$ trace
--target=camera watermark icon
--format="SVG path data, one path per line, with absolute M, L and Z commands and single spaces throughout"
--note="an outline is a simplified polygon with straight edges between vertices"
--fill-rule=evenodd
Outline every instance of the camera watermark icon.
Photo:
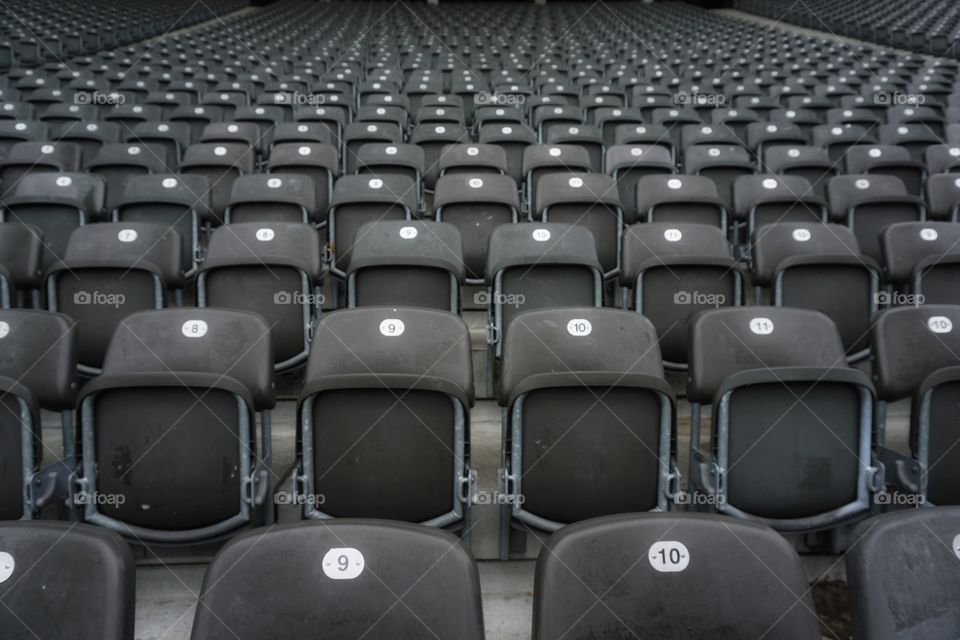
M 472 502 L 476 505 L 521 505 L 525 503 L 525 497 L 521 494 L 506 494 L 499 491 L 478 491 L 474 496 Z
M 73 497 L 74 504 L 79 505 L 114 506 L 115 507 L 122 506 L 126 501 L 126 496 L 122 494 L 118 494 L 94 492 L 76 492 Z
M 721 293 L 705 293 L 697 291 L 690 292 L 686 291 L 679 291 L 674 294 L 674 304 L 679 305 L 691 305 L 719 307 L 726 304 L 726 296 Z
M 112 106 L 117 106 L 125 104 L 126 98 L 124 95 L 116 92 L 105 93 L 98 91 L 80 91 L 73 94 L 73 101 L 75 105 Z
M 293 493 L 286 491 L 279 491 L 274 496 L 274 503 L 279 506 L 291 505 L 294 506 L 311 506 L 315 507 L 325 504 L 325 495 L 321 494 L 311 494 Z
M 694 107 L 703 106 L 717 107 L 726 104 L 727 100 L 725 94 L 715 93 L 706 93 L 681 91 L 673 94 L 673 101 L 675 105 L 682 106 L 690 106 Z
M 511 306 L 518 308 L 525 304 L 525 295 L 521 294 L 504 294 L 502 293 L 492 294 L 488 291 L 479 291 L 474 294 L 474 304 L 478 306 L 488 306 L 492 304 L 503 306 Z
M 680 491 L 675 495 L 674 500 L 677 505 L 700 506 L 717 506 L 726 504 L 726 496 L 696 491 L 692 492 Z
M 884 506 L 895 506 L 916 507 L 923 506 L 926 502 L 925 496 L 919 494 L 896 491 L 890 492 L 882 491 L 874 494 L 874 504 Z
M 111 306 L 118 308 L 125 304 L 125 295 L 117 293 L 104 293 L 97 291 L 87 292 L 89 291 L 78 291 L 74 293 L 73 302 L 76 305 L 86 305 Z
M 874 303 L 879 306 L 920 306 L 926 303 L 924 294 L 907 294 L 899 292 L 884 292 L 877 292 L 874 296 Z
M 897 91 L 894 92 L 880 91 L 873 94 L 873 103 L 878 106 L 920 106 L 926 103 L 926 96 L 922 94 L 905 93 Z
M 508 93 L 480 91 L 474 95 L 474 104 L 480 106 L 518 106 L 524 104 L 526 100 L 526 95 L 519 93 Z
M 281 291 L 274 293 L 274 304 L 281 305 L 287 305 L 291 304 L 298 305 L 303 305 L 322 306 L 325 302 L 325 296 L 321 293 L 305 293 L 297 291 L 294 292 Z

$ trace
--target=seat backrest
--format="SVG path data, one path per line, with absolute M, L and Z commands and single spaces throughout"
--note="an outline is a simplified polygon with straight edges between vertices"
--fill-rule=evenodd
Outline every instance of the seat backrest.
M 781 640 L 819 640 L 820 636 L 804 569 L 788 541 L 769 528 L 716 516 L 687 514 L 633 514 L 600 518 L 567 526 L 551 538 L 537 560 L 534 607 L 533 639 L 623 637 L 669 639 L 691 637 L 730 640 L 759 637 Z
M 908 638 L 952 638 L 960 633 L 960 602 L 955 595 L 960 592 L 960 573 L 956 569 L 960 556 L 960 507 L 943 507 L 911 509 L 884 515 L 862 522 L 854 532 L 854 540 L 846 559 L 854 637 L 875 640 L 900 640 Z
M 0 522 L 0 597 L 4 605 L 0 610 L 0 635 L 6 640 L 34 640 L 38 638 L 96 638 L 104 640 L 129 640 L 134 635 L 135 567 L 130 550 L 119 536 L 102 528 L 73 523 L 37 522 Z
M 484 636 L 479 581 L 476 563 L 455 536 L 440 530 L 394 522 L 371 520 L 334 520 L 276 528 L 267 533 L 255 532 L 234 539 L 217 554 L 207 572 L 192 635 L 193 640 L 236 640 L 235 628 L 248 638 L 327 636 L 390 638 L 440 637 L 482 640 Z M 278 594 L 277 602 L 264 598 L 264 593 Z

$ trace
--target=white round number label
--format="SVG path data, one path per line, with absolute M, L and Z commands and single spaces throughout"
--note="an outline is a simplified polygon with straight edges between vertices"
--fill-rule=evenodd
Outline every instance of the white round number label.
M 205 336 L 208 330 L 208 326 L 206 322 L 202 320 L 189 320 L 184 322 L 181 328 L 181 331 L 184 336 L 190 338 L 199 338 Z
M 13 575 L 15 568 L 15 562 L 13 557 L 9 553 L 0 551 L 0 584 L 4 583 Z
M 944 334 L 952 332 L 953 327 L 952 322 L 950 319 L 944 316 L 934 316 L 928 319 L 928 327 L 933 333 Z
M 930 228 L 924 228 L 920 230 L 920 238 L 925 241 L 934 241 L 938 239 L 938 233 L 936 229 Z
M 398 319 L 385 319 L 380 323 L 379 328 L 381 334 L 387 337 L 394 337 L 402 335 L 405 330 L 405 326 L 402 320 Z
M 5 338 L 10 332 L 10 328 L 9 324 L 5 321 L 0 321 L 0 339 Z
M 688 566 L 690 561 L 690 554 L 687 548 L 682 542 L 676 541 L 658 541 L 651 546 L 648 554 L 648 558 L 651 565 L 656 571 L 664 573 L 681 572 L 685 570 Z
M 773 333 L 774 329 L 774 324 L 769 318 L 761 317 L 750 320 L 749 327 L 750 331 L 757 335 L 769 335 Z
M 261 228 L 257 230 L 255 235 L 257 240 L 263 242 L 267 242 L 272 241 L 275 237 L 275 230 L 268 228 Z
M 800 242 L 806 242 L 811 239 L 812 235 L 809 229 L 803 228 L 798 228 L 793 231 L 792 236 L 795 241 Z
M 364 555 L 356 548 L 332 548 L 325 555 L 323 559 L 323 569 L 326 576 L 335 580 L 351 580 L 360 576 L 365 566 Z
M 406 239 L 413 239 L 417 237 L 418 231 L 415 227 L 411 226 L 405 226 L 400 229 L 399 234 L 401 238 Z
M 540 242 L 544 242 L 550 240 L 551 234 L 549 230 L 540 228 L 533 231 L 532 236 L 535 241 Z
M 117 238 L 121 242 L 128 243 L 136 241 L 138 234 L 136 230 L 132 229 L 123 229 L 119 231 Z
M 679 229 L 671 228 L 664 231 L 664 237 L 667 241 L 672 242 L 678 242 L 682 240 L 683 234 Z
M 952 549 L 959 559 L 960 557 L 960 534 L 957 534 L 954 538 L 952 542 Z M 3 568 L 2 559 L 0 559 L 0 571 Z M 0 579 L 0 582 L 2 582 L 2 579 Z
M 570 335 L 578 337 L 588 336 L 592 331 L 592 325 L 589 320 L 585 319 L 576 318 L 570 320 L 567 325 L 567 330 Z

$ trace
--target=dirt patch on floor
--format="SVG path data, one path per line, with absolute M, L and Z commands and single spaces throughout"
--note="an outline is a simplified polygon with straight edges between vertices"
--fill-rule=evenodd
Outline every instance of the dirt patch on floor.
M 823 579 L 813 585 L 813 597 L 823 636 L 832 640 L 850 640 L 852 636 L 852 628 L 848 590 L 846 582 L 837 580 Z

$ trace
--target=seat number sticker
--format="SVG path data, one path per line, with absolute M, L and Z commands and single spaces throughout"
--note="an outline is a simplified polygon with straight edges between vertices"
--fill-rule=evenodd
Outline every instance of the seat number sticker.
M 323 559 L 323 569 L 326 576 L 334 580 L 351 580 L 360 576 L 364 569 L 365 563 L 363 554 L 357 548 L 331 548 L 325 555 Z
M 685 570 L 688 566 L 690 561 L 690 554 L 688 549 L 682 542 L 676 541 L 658 541 L 651 546 L 648 553 L 648 558 L 651 565 L 656 571 L 664 573 L 681 572 Z

